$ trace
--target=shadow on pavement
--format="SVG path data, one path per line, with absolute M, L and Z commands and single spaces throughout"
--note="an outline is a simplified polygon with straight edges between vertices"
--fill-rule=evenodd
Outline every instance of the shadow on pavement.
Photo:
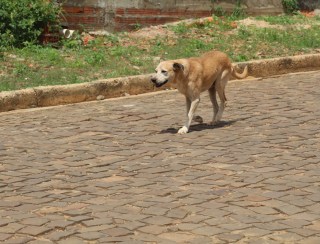
M 230 126 L 239 121 L 247 119 L 248 118 L 243 118 L 234 120 L 226 121 L 221 121 L 217 124 L 215 125 L 211 125 L 204 123 L 199 124 L 191 125 L 189 129 L 189 133 L 191 133 L 197 131 L 209 130 L 210 129 L 221 128 L 225 127 Z M 160 134 L 175 134 L 178 132 L 179 128 L 168 128 L 162 131 L 158 133 Z

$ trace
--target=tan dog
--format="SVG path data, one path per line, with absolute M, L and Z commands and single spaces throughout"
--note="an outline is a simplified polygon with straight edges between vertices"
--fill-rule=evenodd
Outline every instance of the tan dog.
M 230 77 L 233 76 L 239 79 L 247 78 L 248 70 L 246 66 L 242 74 L 237 73 L 232 65 L 230 60 L 226 54 L 218 51 L 212 51 L 202 55 L 201 57 L 196 57 L 185 59 L 172 60 L 161 62 L 156 69 L 156 74 L 151 77 L 151 80 L 157 88 L 169 82 L 183 94 L 185 95 L 187 108 L 187 119 L 186 124 L 177 132 L 180 134 L 184 134 L 188 132 L 191 123 L 196 109 L 200 101 L 200 93 L 204 91 L 208 90 L 213 107 L 213 121 L 209 124 L 215 124 L 221 120 L 226 103 L 225 88 Z M 218 94 L 221 102 L 219 107 L 216 96 L 216 91 Z

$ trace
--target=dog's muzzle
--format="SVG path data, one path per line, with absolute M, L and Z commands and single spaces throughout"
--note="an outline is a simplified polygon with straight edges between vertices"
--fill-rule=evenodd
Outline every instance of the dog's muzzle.
M 154 83 L 157 88 L 162 86 L 168 82 L 168 80 L 166 80 L 163 82 L 161 82 L 159 83 L 156 78 L 151 78 L 151 82 Z

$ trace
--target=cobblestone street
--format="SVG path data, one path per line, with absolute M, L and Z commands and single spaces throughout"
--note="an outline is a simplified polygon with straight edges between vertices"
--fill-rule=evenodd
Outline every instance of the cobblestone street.
M 133 243 L 285 243 L 320 243 L 320 72 L 309 72 L 257 80 L 231 82 L 227 87 L 228 104 L 222 122 L 216 126 L 205 125 L 212 119 L 212 109 L 209 97 L 204 93 L 196 114 L 203 116 L 204 124 L 193 124 L 188 135 L 175 134 L 185 121 L 185 98 L 176 91 L 161 92 L 115 99 L 55 107 L 15 111 L 0 114 L 0 243 Z

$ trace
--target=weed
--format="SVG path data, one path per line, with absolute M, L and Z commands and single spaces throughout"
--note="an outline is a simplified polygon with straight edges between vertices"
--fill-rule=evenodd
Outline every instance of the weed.
M 252 33 L 249 29 L 248 27 L 241 25 L 238 29 L 238 34 L 239 38 L 246 40 L 247 39 L 252 35 Z
M 28 66 L 26 64 L 22 63 L 17 63 L 14 68 L 13 70 L 13 74 L 17 76 L 23 76 L 27 74 L 30 70 Z
M 301 14 L 298 14 L 294 16 L 287 15 L 271 16 L 260 16 L 256 17 L 256 19 L 261 20 L 263 20 L 271 24 L 286 25 L 291 25 L 304 23 L 308 22 L 308 18 Z
M 298 2 L 298 0 L 282 0 L 281 3 L 282 1 L 283 8 L 286 14 L 296 14 L 299 9 Z
M 84 58 L 87 63 L 93 66 L 96 65 L 103 65 L 105 63 L 105 59 L 106 55 L 101 51 L 93 51 Z
M 182 23 L 172 26 L 171 27 L 172 30 L 177 34 L 186 34 L 189 30 L 188 26 L 184 23 Z
M 241 4 L 241 0 L 237 0 L 235 9 L 233 11 L 230 17 L 230 18 L 234 20 L 237 19 L 244 18 L 246 14 L 244 9 Z
M 219 17 L 227 15 L 226 14 L 226 13 L 224 9 L 220 6 L 216 6 L 215 8 L 214 6 L 214 14 Z

